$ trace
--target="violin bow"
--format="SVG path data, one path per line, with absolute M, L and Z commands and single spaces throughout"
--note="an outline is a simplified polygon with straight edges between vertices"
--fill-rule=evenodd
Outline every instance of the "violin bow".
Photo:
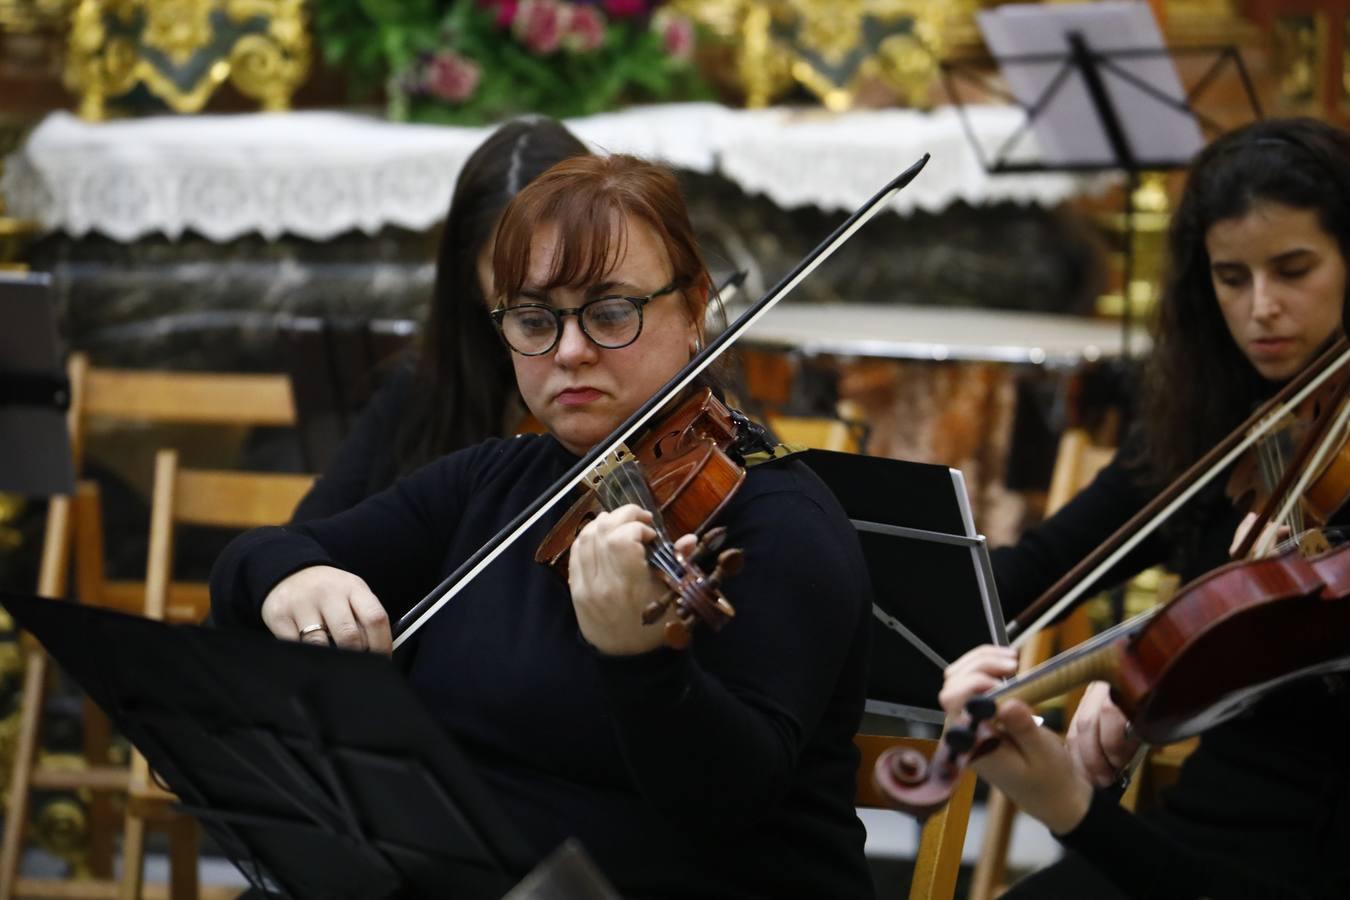
M 1132 517 L 1099 547 L 1053 585 L 1008 626 L 1012 646 L 1019 648 L 1063 611 L 1078 600 L 1124 557 L 1275 425 L 1287 411 L 1301 403 L 1350 360 L 1350 340 L 1343 336 L 1270 400 L 1170 484 L 1162 493 Z
M 885 208 L 886 204 L 918 175 L 931 157 L 927 153 L 888 183 L 821 242 L 782 279 L 694 357 L 659 390 L 554 483 L 552 487 L 521 511 L 518 515 L 397 621 L 394 631 L 393 649 L 397 650 L 436 613 L 584 479 L 599 462 L 617 452 L 671 398 L 686 388 L 747 330 L 793 290 L 864 225 Z

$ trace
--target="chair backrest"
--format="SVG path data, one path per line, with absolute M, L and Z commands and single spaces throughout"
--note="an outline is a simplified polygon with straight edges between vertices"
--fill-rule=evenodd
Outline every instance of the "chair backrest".
M 68 360 L 71 402 L 68 421 L 77 477 L 81 469 L 89 427 L 95 421 L 115 421 L 121 423 L 293 427 L 296 418 L 289 380 L 285 375 L 108 369 L 92 366 L 84 355 L 76 353 Z M 72 543 L 78 594 L 82 601 L 138 613 L 145 608 L 145 586 L 142 582 L 107 580 L 104 569 L 104 541 L 101 504 L 97 485 L 89 481 L 79 481 L 73 498 L 52 498 L 44 547 L 39 592 L 51 597 L 64 594 L 64 574 Z M 171 584 L 167 608 L 171 619 L 187 621 L 207 604 L 204 584 Z
M 144 613 L 152 619 L 179 618 L 181 613 L 171 614 L 174 529 L 179 523 L 244 529 L 285 522 L 315 480 L 309 475 L 186 469 L 179 466 L 177 451 L 165 449 L 157 452 L 152 502 Z M 206 614 L 206 608 L 191 609 L 187 617 L 198 620 Z
M 1093 444 L 1088 433 L 1084 429 L 1072 428 L 1065 430 L 1060 439 L 1047 497 L 1045 515 L 1050 516 L 1069 501 L 1097 475 L 1113 458 L 1117 448 Z
M 72 354 L 67 367 L 71 384 L 70 428 L 77 473 L 83 458 L 84 441 L 89 420 L 97 418 L 144 423 L 163 423 L 256 426 L 293 426 L 297 420 L 289 381 L 286 375 L 109 369 L 92 367 L 84 354 Z
M 974 797 L 975 777 L 968 769 L 961 777 L 947 805 L 933 814 L 924 822 L 917 850 L 914 875 L 908 895 L 909 900 L 951 900 L 955 892 L 967 827 Z M 937 748 L 939 742 L 930 739 L 870 734 L 859 734 L 853 739 L 861 754 L 857 777 L 855 801 L 859 807 L 886 808 L 890 805 L 875 784 L 873 774 L 877 759 L 886 750 L 901 746 L 912 748 L 930 757 Z

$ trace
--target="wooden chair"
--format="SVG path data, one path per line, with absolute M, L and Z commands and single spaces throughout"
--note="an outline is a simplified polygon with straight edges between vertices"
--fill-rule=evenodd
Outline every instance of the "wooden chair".
M 1046 516 L 1052 515 L 1089 483 L 1114 455 L 1115 449 L 1093 445 L 1087 432 L 1080 429 L 1069 429 L 1061 436 L 1046 502 Z M 972 876 L 969 900 L 990 900 L 1001 892 L 1006 875 L 1007 855 L 1016 808 L 999 789 L 990 787 L 986 808 L 986 828 L 982 849 Z M 1061 623 L 1041 631 L 1023 647 L 1020 657 L 1020 670 L 1025 671 L 1051 657 L 1056 651 L 1076 645 L 1091 636 L 1092 630 L 1084 608 L 1080 605 Z M 1081 689 L 1065 698 L 1065 722 L 1069 720 L 1082 694 Z
M 1086 431 L 1070 428 L 1061 438 L 1046 504 L 1046 515 L 1052 514 L 1070 500 L 1106 466 L 1114 455 L 1116 448 L 1093 445 Z M 986 829 L 982 850 L 972 877 L 969 900 L 991 900 L 1003 890 L 1006 873 L 1006 860 L 1016 809 L 1001 791 L 991 787 L 986 808 Z M 1122 801 L 1127 808 L 1134 809 L 1137 797 L 1148 799 L 1176 780 L 1180 765 L 1195 743 L 1191 741 L 1150 751 Z M 1043 630 L 1024 646 L 1020 658 L 1021 670 L 1026 671 L 1050 657 L 1091 637 L 1093 632 L 1084 608 L 1080 605 L 1060 624 Z M 1156 583 L 1156 602 L 1163 602 L 1176 587 L 1176 577 L 1166 574 Z M 1070 721 L 1082 695 L 1081 688 L 1065 698 L 1064 721 Z
M 24 896 L 59 896 L 64 888 L 81 897 L 116 897 L 118 884 L 111 880 L 116 821 L 112 795 L 126 791 L 129 777 L 127 767 L 106 765 L 109 731 L 106 718 L 89 702 L 85 711 L 85 752 L 91 763 L 84 771 L 50 769 L 39 764 L 40 725 L 49 673 L 46 655 L 31 639 L 24 646 L 26 668 L 0 859 L 0 900 Z M 286 376 L 116 370 L 93 368 L 81 354 L 73 354 L 68 364 L 72 399 L 67 418 L 76 472 L 80 473 L 88 424 L 101 419 L 146 423 L 291 426 L 296 419 Z M 101 512 L 97 485 L 80 481 L 73 496 L 50 498 L 39 575 L 38 594 L 63 598 L 72 557 L 80 600 L 136 612 L 143 610 L 145 589 L 141 582 L 109 581 L 104 576 Z M 33 790 L 90 790 L 90 863 L 97 880 L 74 885 L 18 877 Z M 199 619 L 206 609 L 206 592 L 201 586 L 170 585 L 166 611 L 177 620 Z
M 841 403 L 838 416 L 792 416 L 775 413 L 769 413 L 764 416 L 764 422 L 782 442 L 811 448 L 853 453 L 860 453 L 865 441 L 867 427 L 858 413 L 845 403 Z
M 182 469 L 175 450 L 162 450 L 156 455 L 144 613 L 149 618 L 164 620 L 170 609 L 173 563 L 175 526 L 185 524 L 244 529 L 285 522 L 313 483 L 314 476 L 266 473 Z M 138 752 L 133 753 L 123 836 L 123 870 L 118 900 L 135 900 L 142 895 L 146 826 L 151 821 L 167 824 L 170 836 L 171 896 L 175 900 L 197 897 L 197 847 L 200 834 L 195 820 L 175 813 L 170 806 L 176 798 L 153 782 L 146 759 Z
M 941 810 L 929 817 L 922 829 L 915 861 L 915 870 L 908 895 L 909 900 L 952 900 L 961 863 L 963 847 L 974 795 L 975 777 L 973 772 L 968 770 L 962 776 L 948 804 Z M 872 774 L 878 757 L 887 750 L 899 746 L 908 746 L 929 756 L 937 749 L 937 740 L 869 734 L 857 734 L 853 740 L 862 754 L 858 771 L 855 801 L 858 806 L 872 808 L 889 808 L 889 804 L 873 782 Z

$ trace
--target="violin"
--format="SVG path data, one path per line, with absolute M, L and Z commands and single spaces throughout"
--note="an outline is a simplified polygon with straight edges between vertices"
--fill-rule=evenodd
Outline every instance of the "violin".
M 1000 703 L 1013 697 L 1035 705 L 1093 680 L 1110 683 L 1112 697 L 1143 741 L 1158 744 L 1184 740 L 1237 715 L 1272 690 L 1301 677 L 1350 669 L 1350 542 L 1308 559 L 1295 547 L 1275 557 L 1229 563 L 1191 582 L 1167 603 L 1118 626 L 968 702 L 969 725 L 948 730 L 932 761 L 915 751 L 897 747 L 879 757 L 873 774 L 878 787 L 898 808 L 922 818 L 944 805 L 965 765 L 996 748 L 999 738 L 990 723 Z
M 739 549 L 719 550 L 725 538 L 725 528 L 707 528 L 741 485 L 747 473 L 727 452 L 740 436 L 740 420 L 705 387 L 650 427 L 632 448 L 593 470 L 583 482 L 589 490 L 561 518 L 536 549 L 535 560 L 550 566 L 566 580 L 569 551 L 578 533 L 602 510 L 613 510 L 631 502 L 651 512 L 657 536 L 646 548 L 648 562 L 671 590 L 662 600 L 651 603 L 641 614 L 645 625 L 658 621 L 673 604 L 676 613 L 664 628 L 664 643 L 679 650 L 688 646 L 694 625 L 700 622 L 717 631 L 734 616 L 734 609 L 720 592 L 721 581 L 739 571 L 744 557 Z M 701 538 L 689 561 L 676 552 L 672 535 L 695 534 Z M 715 556 L 713 573 L 703 574 L 708 560 Z

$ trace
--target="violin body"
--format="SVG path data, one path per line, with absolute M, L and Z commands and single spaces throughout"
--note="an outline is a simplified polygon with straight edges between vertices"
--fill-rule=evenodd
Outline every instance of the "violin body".
M 745 471 L 725 453 L 738 437 L 730 410 L 705 388 L 685 401 L 645 432 L 633 450 L 671 536 L 702 533 L 735 493 L 745 478 Z M 566 579 L 568 555 L 572 542 L 583 527 L 604 509 L 593 490 L 579 499 L 549 532 L 536 551 L 535 560 L 550 566 Z
M 1276 687 L 1309 675 L 1350 668 L 1350 547 L 1348 543 L 1312 559 L 1304 559 L 1295 549 L 1273 558 L 1227 564 L 1195 581 L 1129 637 L 1112 685 L 1114 700 L 1128 716 L 1136 733 L 1149 743 L 1165 744 L 1191 737 L 1237 715 Z
M 739 570 L 742 557 L 737 549 L 718 552 L 725 529 L 706 530 L 744 481 L 746 471 L 726 453 L 740 435 L 731 411 L 706 388 L 687 399 L 645 432 L 631 453 L 621 450 L 611 470 L 595 470 L 588 478 L 589 491 L 568 510 L 541 543 L 534 557 L 567 579 L 569 550 L 578 533 L 602 511 L 630 502 L 651 510 L 658 537 L 647 553 L 654 570 L 670 589 L 669 596 L 643 610 L 643 621 L 649 625 L 662 617 L 673 603 L 676 615 L 665 627 L 665 643 L 680 650 L 688 645 L 694 623 L 701 622 L 716 630 L 734 615 L 734 609 L 719 592 L 721 580 Z M 692 561 L 677 558 L 671 540 L 688 533 L 701 536 Z M 703 574 L 700 563 L 714 557 L 717 566 L 710 575 Z

